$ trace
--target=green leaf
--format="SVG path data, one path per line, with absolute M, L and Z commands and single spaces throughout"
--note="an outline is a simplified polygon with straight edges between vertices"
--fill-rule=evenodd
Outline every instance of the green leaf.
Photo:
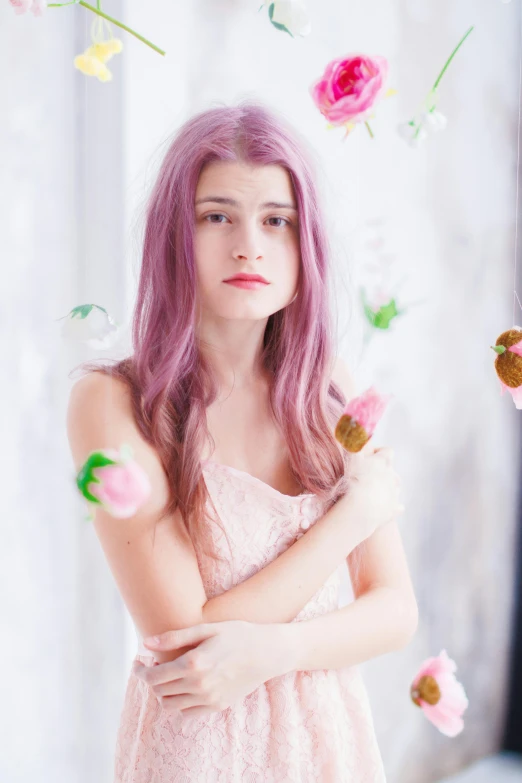
M 397 309 L 396 302 L 394 298 L 387 304 L 380 307 L 379 310 L 375 311 L 370 307 L 365 297 L 364 291 L 361 287 L 360 291 L 361 299 L 365 315 L 370 324 L 375 328 L 382 329 L 388 329 L 392 320 L 402 312 Z
M 381 307 L 375 314 L 375 318 L 374 327 L 382 329 L 388 329 L 392 320 L 399 314 L 396 305 L 395 299 L 392 299 L 388 304 Z
M 275 5 L 275 3 L 271 3 L 269 7 L 269 17 L 272 24 L 275 28 L 281 31 L 287 32 L 292 38 L 294 38 L 293 34 L 286 27 L 286 26 L 273 20 L 273 16 Z
M 91 453 L 76 476 L 76 486 L 84 497 L 91 502 L 100 504 L 100 500 L 90 493 L 88 487 L 92 483 L 101 483 L 99 479 L 93 474 L 93 469 L 110 465 L 118 464 L 117 461 L 111 459 L 98 450 Z

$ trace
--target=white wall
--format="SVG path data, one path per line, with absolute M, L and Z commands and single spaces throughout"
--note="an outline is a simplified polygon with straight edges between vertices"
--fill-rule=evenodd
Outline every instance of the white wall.
M 499 0 L 308 2 L 313 29 L 309 38 L 294 40 L 272 28 L 254 0 L 204 0 L 146 3 L 111 2 L 110 12 L 168 51 L 165 58 L 123 33 L 125 51 L 111 62 L 115 80 L 105 86 L 74 71 L 71 59 L 87 45 L 89 14 L 80 8 L 50 9 L 43 20 L 15 16 L 6 4 L 0 5 L 0 274 L 0 333 L 3 376 L 0 417 L 4 446 L 1 484 L 6 534 L 1 554 L 3 707 L 1 721 L 0 779 L 2 783 L 111 781 L 114 743 L 126 679 L 135 647 L 135 634 L 91 527 L 81 522 L 84 508 L 74 493 L 64 422 L 70 370 L 81 360 L 97 354 L 70 350 L 60 341 L 54 320 L 81 302 L 96 301 L 122 320 L 130 315 L 139 260 L 137 219 L 169 137 L 195 110 L 252 96 L 285 113 L 310 141 L 320 163 L 339 275 L 345 286 L 338 301 L 341 350 L 352 366 L 360 390 L 373 383 L 395 394 L 395 401 L 379 428 L 378 441 L 394 446 L 408 511 L 399 521 L 419 603 L 420 621 L 416 638 L 406 649 L 372 660 L 363 667 L 389 783 L 430 783 L 497 748 L 503 713 L 513 574 L 513 546 L 516 479 L 519 474 L 519 416 L 509 398 L 500 396 L 489 345 L 512 323 L 519 65 L 519 7 Z M 390 62 L 390 83 L 399 93 L 382 104 L 373 123 L 374 140 L 360 127 L 343 143 L 341 131 L 328 131 L 307 90 L 331 57 L 357 50 L 386 55 Z M 417 664 L 444 648 L 455 659 L 470 700 L 463 734 L 451 741 L 426 722 L 407 694 Z M 380 218 L 386 251 L 393 254 L 404 302 L 422 301 L 366 346 L 353 295 Z M 439 109 L 449 117 L 448 129 L 414 152 L 396 135 L 395 125 L 416 110 L 456 42 L 471 24 L 477 25 L 441 84 Z

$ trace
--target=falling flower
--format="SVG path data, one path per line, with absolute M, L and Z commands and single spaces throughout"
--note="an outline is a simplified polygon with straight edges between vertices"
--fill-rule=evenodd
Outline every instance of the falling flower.
M 335 437 L 348 452 L 359 452 L 371 438 L 377 424 L 393 395 L 380 395 L 373 386 L 360 395 L 349 401 L 345 407 L 335 429 Z
M 437 97 L 437 90 L 441 79 L 455 55 L 474 28 L 472 25 L 460 41 L 446 62 L 442 69 L 418 114 L 412 119 L 406 122 L 400 123 L 397 127 L 397 131 L 410 147 L 416 148 L 426 139 L 430 132 L 436 132 L 444 129 L 447 125 L 447 118 L 440 112 L 436 109 Z
M 394 297 L 380 304 L 378 308 L 374 310 L 367 300 L 366 296 L 365 289 L 361 287 L 360 292 L 362 305 L 366 317 L 371 326 L 378 329 L 389 329 L 392 320 L 399 315 L 403 314 L 404 310 L 399 310 Z
M 121 40 L 113 37 L 111 28 L 107 21 L 100 17 L 96 17 L 91 28 L 91 36 L 93 44 L 86 49 L 84 53 L 76 56 L 74 60 L 74 66 L 79 70 L 86 75 L 91 75 L 97 77 L 99 81 L 106 82 L 112 80 L 112 74 L 105 63 L 112 58 L 114 54 L 120 53 L 123 48 L 123 44 Z M 110 38 L 103 41 L 103 27 L 104 23 L 107 27 L 109 32 Z
M 101 57 L 92 51 L 88 50 L 77 57 L 78 68 L 89 75 L 95 75 L 103 81 L 111 80 L 112 76 L 109 70 L 101 67 L 110 56 L 121 51 L 121 40 L 116 44 L 112 43 L 113 38 L 109 22 L 119 27 L 162 55 L 167 53 L 122 22 L 106 14 L 101 8 L 101 2 L 97 2 L 95 7 L 79 0 L 66 0 L 60 3 L 50 3 L 45 0 L 8 0 L 17 14 L 24 14 L 30 9 L 35 16 L 41 16 L 45 8 L 60 8 L 72 5 L 79 5 L 95 15 L 95 19 L 93 23 L 98 25 L 98 31 L 95 43 L 108 43 L 101 41 L 100 37 L 103 33 L 103 23 L 108 27 L 110 38 L 110 46 L 108 51 L 102 52 Z
M 148 476 L 141 466 L 133 459 L 131 447 L 125 444 L 120 449 L 119 453 L 114 449 L 102 449 L 91 452 L 76 477 L 76 486 L 87 501 L 101 506 L 109 513 L 116 518 L 127 518 L 135 514 L 151 493 L 151 485 Z
M 104 349 L 112 347 L 120 333 L 118 325 L 103 307 L 95 304 L 85 304 L 74 307 L 64 318 L 66 319 L 62 327 L 61 333 L 64 338 L 86 343 L 89 347 Z
M 502 333 L 497 339 L 495 346 L 491 346 L 497 355 L 495 362 L 495 368 L 501 384 L 501 395 L 507 391 L 512 394 L 513 400 L 517 409 L 522 409 L 522 327 L 514 326 L 513 328 Z
M 386 91 L 385 83 L 388 73 L 388 63 L 385 57 L 355 54 L 344 57 L 336 58 L 329 62 L 321 78 L 311 85 L 310 90 L 314 103 L 329 122 L 331 127 L 342 126 L 346 127 L 346 136 L 354 128 L 357 123 L 364 122 L 372 136 L 367 120 L 372 116 L 371 111 L 378 100 L 382 97 L 395 93 L 394 89 Z
M 426 100 L 425 105 L 416 117 L 408 122 L 400 123 L 397 129 L 400 136 L 412 147 L 416 147 L 427 138 L 429 132 L 436 132 L 445 129 L 447 122 L 447 118 L 440 112 L 436 108 L 436 91 L 432 90 Z
M 293 37 L 299 36 L 303 37 L 308 35 L 311 30 L 311 25 L 304 4 L 299 0 L 265 0 L 264 5 L 260 7 L 259 11 L 264 7 L 268 7 L 269 19 L 273 26 L 277 29 L 288 33 Z
M 461 716 L 467 708 L 469 703 L 462 684 L 457 681 L 454 674 L 457 668 L 455 662 L 449 658 L 444 648 L 438 656 L 426 659 L 422 664 L 411 685 L 410 692 L 412 701 L 421 708 L 425 715 L 439 730 L 443 734 L 450 737 L 454 737 L 462 731 L 464 726 Z
M 47 0 L 9 0 L 10 4 L 17 15 L 24 14 L 30 10 L 34 16 L 42 16 L 47 6 Z

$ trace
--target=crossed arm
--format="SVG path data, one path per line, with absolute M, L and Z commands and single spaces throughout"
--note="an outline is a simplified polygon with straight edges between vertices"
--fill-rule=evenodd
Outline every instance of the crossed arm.
M 203 622 L 215 622 L 231 619 L 241 619 L 257 623 L 287 623 L 282 639 L 287 646 L 293 670 L 305 670 L 337 668 L 354 665 L 404 646 L 409 642 L 417 627 L 417 607 L 397 524 L 395 520 L 377 530 L 367 542 L 365 553 L 364 581 L 354 585 L 355 601 L 343 607 L 307 621 L 290 622 L 338 566 L 341 553 L 350 551 L 349 521 L 338 516 L 347 513 L 345 505 L 340 509 L 333 506 L 312 528 L 278 558 L 250 578 L 219 596 L 211 599 L 203 606 Z M 376 573 L 382 581 L 373 581 L 369 573 L 382 562 L 382 570 Z
M 205 622 L 240 620 L 261 624 L 286 624 L 281 638 L 292 652 L 293 669 L 337 668 L 355 664 L 406 645 L 415 631 L 417 608 L 397 523 L 391 522 L 377 530 L 366 543 L 363 567 L 356 580 L 352 577 L 355 599 L 350 605 L 304 622 L 291 622 L 329 577 L 345 560 L 350 570 L 350 554 L 357 545 L 348 504 L 335 505 L 283 554 L 251 577 L 220 595 L 207 600 L 192 543 L 179 519 L 156 522 L 168 492 L 164 475 L 152 450 L 141 438 L 132 422 L 128 398 L 123 388 L 116 390 L 112 378 L 88 376 L 77 383 L 71 393 L 67 424 L 69 441 L 77 470 L 91 450 L 121 442 L 131 442 L 136 458 L 147 471 L 153 487 L 150 499 L 132 518 L 121 522 L 97 507 L 93 524 L 123 599 L 143 637 Z M 189 648 L 180 648 L 174 651 L 156 652 L 155 657 L 160 663 L 177 658 Z
M 206 603 L 203 608 L 203 621 L 212 622 L 229 619 L 241 619 L 258 623 L 288 623 L 285 629 L 294 669 L 303 670 L 338 668 L 357 664 L 406 645 L 415 633 L 419 616 L 416 601 L 398 525 L 395 520 L 381 527 L 365 542 L 363 566 L 357 571 L 351 568 L 351 554 L 357 546 L 349 519 L 357 513 L 345 504 L 334 506 L 304 535 L 274 561 L 247 580 Z M 347 564 L 355 597 L 354 601 L 346 606 L 310 620 L 292 623 L 293 619 L 343 561 Z M 335 368 L 335 380 L 349 400 L 355 395 L 352 378 L 344 362 L 338 358 Z

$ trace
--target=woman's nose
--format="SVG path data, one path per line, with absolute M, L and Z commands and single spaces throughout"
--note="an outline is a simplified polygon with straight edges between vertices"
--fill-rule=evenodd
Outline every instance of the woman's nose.
M 262 243 L 260 233 L 256 225 L 250 223 L 238 228 L 234 236 L 234 242 L 233 253 L 235 257 L 249 260 L 253 260 L 262 257 Z

